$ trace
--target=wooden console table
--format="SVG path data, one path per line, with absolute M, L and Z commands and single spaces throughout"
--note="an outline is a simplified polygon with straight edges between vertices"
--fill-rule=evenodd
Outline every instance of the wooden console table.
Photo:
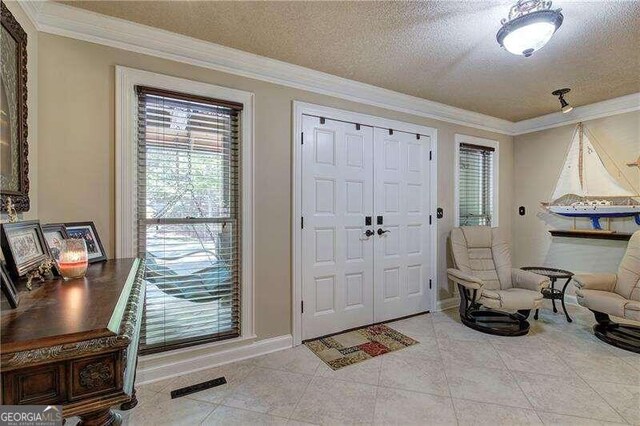
M 105 425 L 120 424 L 121 418 L 109 408 L 120 403 L 126 409 L 136 405 L 134 385 L 141 320 L 144 302 L 145 282 L 142 278 L 143 266 L 139 259 L 118 259 L 90 265 L 85 278 L 66 281 L 59 279 L 35 285 L 33 291 L 21 291 L 18 309 L 3 310 L 1 317 L 0 367 L 2 380 L 2 404 L 63 405 L 63 417 L 80 416 L 83 425 Z

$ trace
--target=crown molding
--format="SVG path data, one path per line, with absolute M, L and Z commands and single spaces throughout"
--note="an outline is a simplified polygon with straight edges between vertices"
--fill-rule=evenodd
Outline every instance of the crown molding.
M 37 31 L 40 31 L 38 20 L 39 13 L 43 3 L 39 1 L 19 1 L 19 4 L 27 16 L 30 21 Z
M 634 111 L 640 110 L 640 93 L 635 93 L 583 106 L 576 107 L 569 113 L 565 114 L 561 112 L 557 112 L 534 118 L 513 123 L 512 132 L 513 135 L 520 135 L 576 123 Z
M 326 95 L 360 103 L 470 127 L 506 134 L 510 134 L 513 122 L 427 100 L 321 72 L 163 30 L 49 1 L 21 1 L 23 8 L 39 31 L 73 38 L 163 58 L 232 74 Z
M 249 78 L 299 89 L 386 109 L 507 135 L 519 135 L 640 109 L 640 92 L 576 108 L 569 114 L 554 113 L 514 123 L 510 121 L 389 90 L 246 52 L 178 34 L 50 1 L 18 0 L 21 6 L 38 31 L 72 38 L 162 58 Z

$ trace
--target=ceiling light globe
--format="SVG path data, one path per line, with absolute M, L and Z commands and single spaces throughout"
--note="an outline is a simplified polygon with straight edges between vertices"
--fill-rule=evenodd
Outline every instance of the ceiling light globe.
M 549 22 L 535 22 L 528 25 L 520 27 L 507 34 L 504 38 L 503 43 L 504 48 L 511 53 L 517 55 L 522 55 L 527 57 L 547 44 L 557 29 L 554 24 Z
M 512 54 L 528 57 L 547 44 L 554 34 L 561 26 L 564 18 L 560 9 L 551 10 L 551 1 L 545 0 L 519 0 L 511 8 L 508 19 L 503 19 L 501 27 L 496 36 L 498 43 Z
M 572 111 L 573 109 L 574 108 L 570 105 L 568 104 L 562 107 L 562 113 L 568 113 Z

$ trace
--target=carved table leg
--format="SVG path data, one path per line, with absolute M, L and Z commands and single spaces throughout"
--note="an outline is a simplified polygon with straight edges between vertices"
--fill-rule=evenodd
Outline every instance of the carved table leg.
M 119 414 L 114 412 L 110 409 L 105 409 L 98 411 L 94 412 L 83 415 L 80 416 L 80 422 L 77 424 L 80 426 L 119 426 L 122 422 L 122 418 Z
M 136 390 L 134 387 L 132 394 L 131 399 L 128 401 L 121 404 L 120 409 L 121 410 L 126 411 L 134 408 L 138 403 L 137 397 L 136 394 Z

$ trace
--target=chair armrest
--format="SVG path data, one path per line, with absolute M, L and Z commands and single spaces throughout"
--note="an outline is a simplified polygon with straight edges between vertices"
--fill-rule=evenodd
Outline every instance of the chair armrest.
M 464 272 L 458 269 L 450 268 L 446 270 L 448 277 L 453 281 L 466 287 L 472 289 L 481 289 L 484 284 L 480 278 Z
M 545 276 L 533 273 L 533 272 L 520 269 L 512 268 L 512 282 L 514 287 L 526 289 L 538 292 L 542 291 L 541 290 L 550 286 L 550 279 Z
M 612 273 L 595 273 L 593 274 L 578 274 L 573 276 L 575 286 L 580 289 L 597 290 L 611 292 L 614 290 L 617 280 L 617 275 Z

